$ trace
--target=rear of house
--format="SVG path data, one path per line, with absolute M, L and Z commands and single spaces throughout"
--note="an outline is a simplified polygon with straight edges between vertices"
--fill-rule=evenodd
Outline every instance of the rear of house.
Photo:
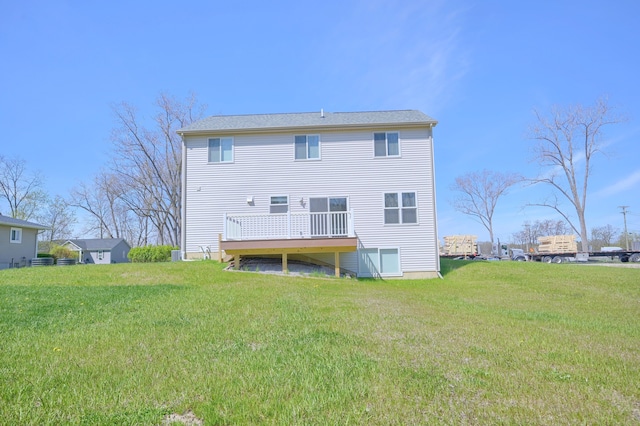
M 128 254 L 131 248 L 129 244 L 122 238 L 108 238 L 106 239 L 74 239 L 66 241 L 63 246 L 77 253 L 76 255 L 78 263 L 91 264 L 100 264 L 123 263 L 129 261 Z
M 432 131 L 437 122 L 418 110 L 343 113 L 307 113 L 234 116 L 214 116 L 195 123 L 178 131 L 183 139 L 183 196 L 182 255 L 185 260 L 217 255 L 222 250 L 234 256 L 283 255 L 283 268 L 289 256 L 334 266 L 344 272 L 363 277 L 371 276 L 416 278 L 438 276 L 439 268 Z
M 30 266 L 31 259 L 37 257 L 38 239 L 38 232 L 47 228 L 36 223 L 0 215 L 0 269 Z

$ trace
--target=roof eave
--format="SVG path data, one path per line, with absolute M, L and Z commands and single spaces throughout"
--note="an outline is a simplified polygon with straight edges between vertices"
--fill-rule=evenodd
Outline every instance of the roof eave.
M 195 136 L 217 134 L 236 134 L 277 133 L 301 130 L 329 131 L 349 129 L 350 130 L 366 129 L 401 128 L 434 127 L 439 123 L 435 120 L 430 121 L 385 123 L 338 124 L 334 125 L 314 125 L 292 126 L 264 127 L 226 129 L 208 129 L 186 130 L 178 130 L 177 133 L 182 136 Z
M 33 229 L 40 230 L 47 230 L 51 228 L 45 226 L 39 225 L 34 225 L 20 224 L 12 223 L 0 222 L 0 225 L 9 226 L 19 228 Z

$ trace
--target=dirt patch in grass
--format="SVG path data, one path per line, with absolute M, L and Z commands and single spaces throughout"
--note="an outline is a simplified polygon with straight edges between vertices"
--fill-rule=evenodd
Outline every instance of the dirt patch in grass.
M 177 424 L 188 426 L 200 426 L 204 424 L 203 420 L 199 419 L 193 412 L 188 411 L 183 414 L 179 414 L 175 413 L 165 416 L 162 423 L 163 426 L 169 426 Z

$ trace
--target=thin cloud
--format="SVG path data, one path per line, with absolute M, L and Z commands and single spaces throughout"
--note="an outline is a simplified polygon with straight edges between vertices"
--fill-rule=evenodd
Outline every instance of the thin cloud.
M 636 170 L 635 172 L 611 185 L 600 190 L 595 193 L 594 196 L 601 197 L 605 197 L 613 195 L 622 192 L 635 189 L 640 181 L 640 170 Z
M 430 1 L 428 7 L 423 3 L 411 3 L 401 4 L 387 0 L 368 0 L 354 3 L 345 12 L 342 19 L 337 22 L 330 37 L 333 72 L 353 79 L 357 84 L 350 89 L 361 93 L 357 96 L 365 104 L 380 105 L 384 108 L 407 107 L 428 109 L 429 113 L 435 114 L 434 109 L 448 101 L 458 81 L 466 75 L 470 67 L 467 50 L 462 39 L 464 22 L 468 12 L 462 9 L 451 11 L 446 1 Z M 363 25 L 354 26 L 353 20 Z

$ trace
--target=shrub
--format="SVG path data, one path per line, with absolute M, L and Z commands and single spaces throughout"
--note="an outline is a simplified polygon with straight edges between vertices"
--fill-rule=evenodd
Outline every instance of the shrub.
M 177 247 L 166 245 L 162 245 L 156 246 L 135 247 L 130 250 L 128 256 L 131 262 L 141 263 L 154 262 L 166 262 L 171 260 L 171 251 L 180 249 Z
M 66 247 L 65 247 L 58 245 L 53 245 L 50 250 L 50 253 L 56 260 L 62 258 L 76 258 L 77 254 L 72 250 Z

